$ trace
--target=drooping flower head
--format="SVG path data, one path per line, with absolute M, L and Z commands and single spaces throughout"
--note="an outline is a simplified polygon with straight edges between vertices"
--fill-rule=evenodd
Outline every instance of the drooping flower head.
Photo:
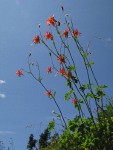
M 64 76 L 66 75 L 65 69 L 64 68 L 60 68 L 59 73 Z
M 46 91 L 45 94 L 49 97 L 53 96 L 52 95 L 52 91 L 50 90 Z
M 68 36 L 68 32 L 69 32 L 67 28 L 66 31 L 65 29 L 62 35 L 67 38 Z
M 81 34 L 78 30 L 78 29 L 74 30 L 73 31 L 74 38 L 75 37 L 81 36 L 79 35 Z
M 32 41 L 35 45 L 36 44 L 40 43 L 40 38 L 37 34 L 33 39 Z
M 48 18 L 46 22 L 48 26 L 49 25 L 52 24 L 50 25 L 55 26 L 55 22 L 57 22 L 54 18 L 54 16 L 52 16 Z
M 64 68 L 60 68 L 59 73 L 63 76 L 69 79 L 72 78 L 72 74 L 69 70 L 67 74 Z
M 50 32 L 46 32 L 45 36 L 46 40 L 49 39 L 53 40 L 53 36 Z
M 63 55 L 61 53 L 58 58 L 57 56 L 57 60 L 62 64 L 66 63 L 65 62 L 65 59 Z
M 49 73 L 47 74 L 52 73 L 52 67 L 48 67 L 46 70 L 46 72 Z
M 68 79 L 72 78 L 72 73 L 73 72 L 69 71 L 68 72 L 66 75 L 66 76 Z
M 20 69 L 16 72 L 16 76 L 17 74 L 20 78 L 23 74 L 21 70 L 22 69 Z
M 73 99 L 72 102 L 73 104 L 77 103 L 77 99 Z

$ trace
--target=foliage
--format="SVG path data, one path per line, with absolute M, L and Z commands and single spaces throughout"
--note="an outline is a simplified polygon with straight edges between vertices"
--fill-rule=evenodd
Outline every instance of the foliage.
M 100 120 L 100 122 L 98 122 L 96 116 L 95 117 L 95 124 L 93 123 L 92 118 L 82 118 L 82 121 L 79 116 L 76 116 L 73 120 L 69 120 L 68 123 L 68 127 L 59 137 L 58 134 L 57 134 L 52 137 L 47 147 L 40 149 L 43 150 L 112 150 L 113 148 L 113 105 L 110 103 L 108 103 L 105 107 L 104 113 L 101 109 L 99 112 Z M 105 116 L 105 117 L 102 116 L 103 112 Z M 110 100 L 110 102 L 113 102 L 113 100 Z
M 105 110 L 104 112 L 102 111 L 99 112 L 100 120 L 100 122 L 96 121 L 96 117 L 95 120 L 95 125 L 93 122 L 91 118 L 82 118 L 82 120 L 80 120 L 79 116 L 75 117 L 74 120 L 70 121 L 68 121 L 68 128 L 61 136 L 58 142 L 59 144 L 58 143 L 59 150 L 61 149 L 64 150 L 66 149 L 71 150 L 86 150 L 84 149 L 91 150 L 112 150 L 113 148 L 113 111 L 113 105 L 107 105 L 105 106 Z M 105 116 L 105 117 L 102 116 L 103 112 Z
M 55 127 L 55 121 L 54 120 L 50 122 L 49 121 L 48 127 L 48 131 L 52 131 Z

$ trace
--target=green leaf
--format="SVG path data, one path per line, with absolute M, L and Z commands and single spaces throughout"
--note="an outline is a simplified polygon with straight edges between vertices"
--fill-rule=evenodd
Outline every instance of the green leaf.
M 58 32 L 58 35 L 61 35 L 61 31 L 58 30 L 57 34 Z
M 82 99 L 78 99 L 78 102 L 81 104 L 85 104 L 85 103 Z
M 58 115 L 58 113 L 54 111 L 52 111 L 53 114 Z
M 106 95 L 103 91 L 97 91 L 97 95 L 101 98 Z
M 83 58 L 85 58 L 90 54 L 86 52 L 85 52 L 82 54 Z
M 42 78 L 39 77 L 37 80 L 40 82 L 42 81 Z
M 90 89 L 93 84 L 94 83 L 89 83 L 91 84 L 87 84 L 87 88 Z
M 85 97 L 87 98 L 88 97 L 95 98 L 95 95 L 92 93 L 87 93 Z
M 54 130 L 55 126 L 55 122 L 53 118 L 53 121 L 49 122 L 48 127 L 49 132 L 50 131 Z
M 56 90 L 53 94 L 54 98 L 56 95 Z
M 84 49 L 82 47 L 78 47 L 78 50 L 81 51 Z
M 78 134 L 80 134 L 78 132 L 74 132 L 74 138 L 78 138 Z
M 85 91 L 85 89 L 90 89 L 93 84 L 91 83 L 89 84 L 83 84 L 80 88 L 80 90 Z
M 80 90 L 84 92 L 87 87 L 86 83 L 85 85 L 84 83 L 80 88 Z
M 74 92 L 74 90 L 71 90 L 67 92 L 64 97 L 65 100 L 69 100 L 71 97 L 71 96 Z
M 69 86 L 71 89 L 71 83 L 70 79 L 65 80 L 67 81 L 66 86 Z
M 93 90 L 96 92 L 103 89 L 104 88 L 108 88 L 108 86 L 106 85 L 100 85 L 102 86 L 98 86 Z
M 89 67 L 92 67 L 90 66 L 94 64 L 94 62 L 90 62 L 86 65 Z
M 75 71 L 76 70 L 76 66 L 75 65 L 73 66 L 69 66 L 65 67 L 69 70 L 67 71 Z

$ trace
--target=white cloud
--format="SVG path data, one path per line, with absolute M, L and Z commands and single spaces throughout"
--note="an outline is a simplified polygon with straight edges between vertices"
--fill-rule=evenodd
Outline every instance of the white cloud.
M 0 80 L 0 84 L 5 84 L 6 82 L 4 80 Z
M 5 98 L 7 96 L 3 93 L 0 93 L 0 98 Z
M 9 131 L 0 131 L 0 134 L 15 134 L 15 132 Z

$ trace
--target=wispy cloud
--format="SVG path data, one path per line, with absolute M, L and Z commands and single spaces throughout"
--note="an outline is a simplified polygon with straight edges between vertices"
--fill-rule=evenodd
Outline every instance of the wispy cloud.
M 3 93 L 0 93 L 0 98 L 5 98 L 7 96 Z
M 0 84 L 5 84 L 7 82 L 4 80 L 0 80 Z
M 15 134 L 15 132 L 9 131 L 0 131 L 0 134 Z
M 111 38 L 107 38 L 106 40 L 107 42 L 111 42 L 113 40 Z

